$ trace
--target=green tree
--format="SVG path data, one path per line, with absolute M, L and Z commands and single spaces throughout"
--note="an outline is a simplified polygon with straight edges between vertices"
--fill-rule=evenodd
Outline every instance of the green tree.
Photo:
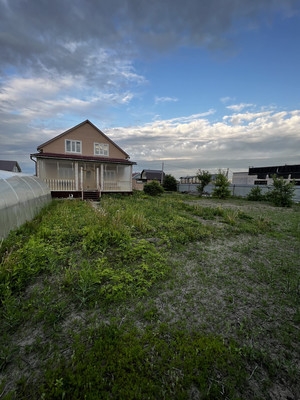
M 158 181 L 152 181 L 150 182 L 145 184 L 144 187 L 144 193 L 152 196 L 156 196 L 162 194 L 164 191 L 163 187 L 162 187 Z
M 218 171 L 220 172 L 216 175 L 215 182 L 215 187 L 212 194 L 213 196 L 221 199 L 225 199 L 231 196 L 231 193 L 229 188 L 230 184 L 226 173 L 220 170 Z
M 177 191 L 177 182 L 175 177 L 169 174 L 166 174 L 164 178 L 163 184 L 163 188 L 167 191 Z
M 291 207 L 291 206 L 293 202 L 294 190 L 295 190 L 294 186 L 294 182 L 288 182 L 283 179 L 283 177 L 278 177 L 275 175 L 272 176 L 273 180 L 273 188 L 268 194 L 267 199 L 271 201 L 275 206 L 286 207 Z
M 250 201 L 261 201 L 265 199 L 265 197 L 262 192 L 261 187 L 257 186 L 256 186 L 251 189 L 251 190 L 248 194 L 246 198 Z
M 210 183 L 212 175 L 211 177 L 211 175 L 208 171 L 199 169 L 196 175 L 200 183 L 197 187 L 197 189 L 199 193 L 200 196 L 202 196 L 204 191 L 205 186 L 206 186 Z

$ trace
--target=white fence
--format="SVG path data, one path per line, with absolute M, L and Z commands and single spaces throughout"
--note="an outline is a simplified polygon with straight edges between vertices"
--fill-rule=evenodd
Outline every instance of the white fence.
M 272 190 L 273 186 L 267 185 L 250 185 L 234 184 L 230 185 L 231 194 L 234 196 L 246 197 L 249 193 L 253 187 L 259 186 L 264 194 L 270 190 Z M 197 186 L 200 184 L 190 183 L 185 184 L 179 183 L 178 186 L 178 191 L 181 192 L 194 193 L 198 193 Z M 296 202 L 300 202 L 300 186 L 294 186 L 294 190 L 295 188 L 293 200 Z M 214 188 L 214 184 L 210 184 L 205 187 L 205 192 L 210 195 L 212 194 Z

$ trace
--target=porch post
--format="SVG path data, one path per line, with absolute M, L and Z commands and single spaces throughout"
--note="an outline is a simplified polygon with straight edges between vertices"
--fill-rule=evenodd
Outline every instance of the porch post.
M 99 167 L 97 167 L 96 170 L 96 177 L 97 189 L 99 192 L 100 198 L 101 196 L 101 189 L 99 179 L 100 178 L 99 171 Z
M 130 170 L 130 191 L 133 191 L 133 183 L 132 180 L 133 182 L 132 175 L 132 166 L 131 164 L 129 168 Z
M 80 186 L 82 197 L 82 201 L 83 199 L 83 167 L 81 167 L 80 170 Z
M 79 189 L 79 181 L 78 166 L 78 162 L 75 162 L 75 166 L 74 164 L 75 170 L 75 190 L 78 191 Z
M 100 169 L 101 167 L 100 172 L 100 195 L 104 188 L 104 175 L 103 168 L 103 164 L 101 164 Z

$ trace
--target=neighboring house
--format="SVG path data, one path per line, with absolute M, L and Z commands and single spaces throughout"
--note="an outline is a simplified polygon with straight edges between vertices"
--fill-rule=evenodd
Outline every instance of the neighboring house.
M 193 176 L 188 176 L 180 177 L 179 179 L 179 183 L 182 184 L 195 184 L 199 185 L 200 183 L 200 181 L 197 175 L 191 175 Z M 211 174 L 211 182 L 214 182 L 217 174 Z
M 132 186 L 133 190 L 137 190 L 142 191 L 144 188 L 144 183 L 141 179 L 141 173 L 133 173 L 132 176 Z
M 294 181 L 296 185 L 300 185 L 300 165 L 284 165 L 280 166 L 260 167 L 249 167 L 248 172 L 233 172 L 232 184 L 258 185 L 273 185 L 273 175 L 281 177 L 287 181 Z
M 45 182 L 46 182 L 50 189 L 53 197 L 71 197 L 92 198 L 97 199 L 103 193 L 132 193 L 132 165 L 137 164 L 129 160 L 130 156 L 100 130 L 88 120 L 79 124 L 37 147 L 38 153 L 31 154 L 31 158 L 36 164 L 36 175 Z
M 141 172 L 141 179 L 143 183 L 147 183 L 154 180 L 159 181 L 162 185 L 165 175 L 165 173 L 161 170 L 146 170 L 146 169 Z
M 17 161 L 1 160 L 0 161 L 0 170 L 8 171 L 13 172 L 21 172 L 21 169 Z

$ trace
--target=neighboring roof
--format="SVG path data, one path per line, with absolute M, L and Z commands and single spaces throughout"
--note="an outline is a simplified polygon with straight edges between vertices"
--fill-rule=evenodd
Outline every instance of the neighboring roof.
M 299 164 L 297 165 L 284 165 L 278 166 L 258 167 L 249 167 L 249 175 L 266 174 L 276 174 L 277 176 L 281 176 L 290 174 L 292 175 L 296 175 L 300 173 L 300 166 Z
M 138 180 L 141 179 L 141 173 L 137 172 L 133 173 L 132 174 L 132 179 Z
M 30 155 L 33 157 L 39 158 L 56 159 L 78 160 L 91 161 L 105 163 L 113 163 L 117 164 L 134 165 L 137 163 L 126 159 L 111 158 L 105 157 L 89 156 L 85 156 L 74 154 L 68 154 L 46 153 L 35 153 Z
M 116 147 L 128 158 L 129 158 L 129 155 L 114 142 L 107 136 L 98 128 L 87 119 L 81 123 L 58 135 L 46 142 L 38 146 L 37 149 L 38 151 L 42 149 L 43 147 L 56 140 L 59 138 L 60 138 L 85 124 L 89 124 L 90 125 L 95 129 L 103 136 L 112 144 Z
M 141 177 L 142 179 L 153 180 L 158 179 L 156 180 L 161 180 L 162 175 L 165 176 L 165 173 L 161 170 L 143 170 L 141 173 Z
M 21 172 L 21 169 L 17 161 L 4 160 L 0 160 L 0 170 L 16 172 Z

